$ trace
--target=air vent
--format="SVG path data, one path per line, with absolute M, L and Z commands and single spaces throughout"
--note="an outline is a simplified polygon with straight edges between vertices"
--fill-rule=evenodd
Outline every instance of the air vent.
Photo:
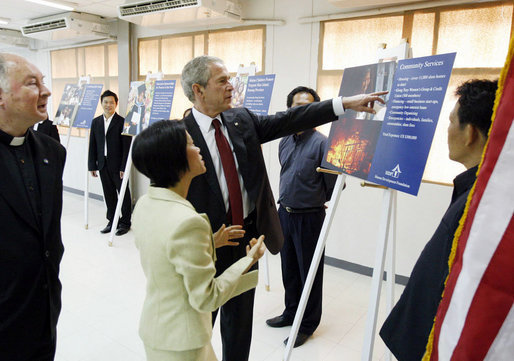
M 193 27 L 197 27 L 205 25 L 230 24 L 238 23 L 241 19 L 241 14 L 242 8 L 239 0 L 145 0 L 126 0 L 126 3 L 118 6 L 119 19 L 131 22 L 141 26 L 163 29 Z
M 29 37 L 52 42 L 51 46 L 72 44 L 90 41 L 101 40 L 110 38 L 110 29 L 105 19 L 94 15 L 83 13 L 69 12 L 56 15 L 35 19 L 21 28 L 23 35 Z
M 199 6 L 201 5 L 201 0 L 162 0 L 160 1 L 153 1 L 141 2 L 132 4 L 122 5 L 119 8 L 120 16 L 134 16 L 163 11 L 183 8 Z
M 58 19 L 58 20 L 40 23 L 31 25 L 23 26 L 22 29 L 23 34 L 25 35 L 43 32 L 46 31 L 51 31 L 60 29 L 64 29 L 68 28 L 68 26 L 65 19 Z

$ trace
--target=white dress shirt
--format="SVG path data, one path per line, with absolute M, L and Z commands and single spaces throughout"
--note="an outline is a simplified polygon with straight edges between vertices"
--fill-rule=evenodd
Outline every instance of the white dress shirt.
M 193 115 L 201 131 L 210 153 L 218 181 L 224 201 L 226 210 L 229 210 L 229 196 L 228 189 L 220 156 L 215 139 L 215 129 L 212 124 L 212 118 L 202 113 L 193 107 L 192 109 Z M 243 203 L 243 213 L 245 219 L 253 210 L 255 206 L 249 197 L 248 193 L 245 188 L 243 179 L 239 171 L 239 167 L 237 158 L 234 152 L 233 146 L 227 130 L 221 119 L 220 114 L 216 118 L 221 122 L 221 129 L 229 144 L 235 161 L 236 169 L 238 173 L 239 184 L 240 184 Z
M 109 118 L 106 118 L 104 113 L 103 115 L 104 121 L 104 132 L 105 136 L 104 141 L 104 156 L 107 157 L 107 146 L 106 135 L 111 121 L 114 115 L 114 112 Z

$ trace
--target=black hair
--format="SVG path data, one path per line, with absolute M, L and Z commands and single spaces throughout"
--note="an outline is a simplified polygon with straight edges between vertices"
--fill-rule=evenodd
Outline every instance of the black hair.
M 287 99 L 287 106 L 289 109 L 292 105 L 294 96 L 299 93 L 307 93 L 312 95 L 314 99 L 315 102 L 319 102 L 320 98 L 316 91 L 310 88 L 303 86 L 299 86 L 295 88 L 288 94 Z
M 186 128 L 184 123 L 178 120 L 162 120 L 152 124 L 135 137 L 132 152 L 132 157 L 134 165 L 137 170 L 149 178 L 152 186 L 164 188 L 168 188 L 176 185 L 185 171 L 189 170 L 189 166 L 187 158 L 187 141 Z
M 114 97 L 116 104 L 118 104 L 118 96 L 113 92 L 109 90 L 106 90 L 101 96 L 101 103 L 105 97 L 109 97 L 110 96 Z
M 491 125 L 491 121 L 493 110 L 496 92 L 498 85 L 498 80 L 482 80 L 474 79 L 461 84 L 456 91 L 456 95 L 459 96 L 458 103 L 459 104 L 458 117 L 460 125 L 470 124 L 474 126 L 487 138 L 489 129 Z

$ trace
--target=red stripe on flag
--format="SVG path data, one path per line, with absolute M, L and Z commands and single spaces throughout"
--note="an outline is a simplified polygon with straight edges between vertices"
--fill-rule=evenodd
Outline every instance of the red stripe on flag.
M 455 360 L 480 361 L 484 359 L 488 351 L 512 306 L 514 299 L 514 264 L 511 259 L 514 252 L 514 218 L 512 218 L 485 272 L 471 304 L 466 319 L 462 333 L 451 358 Z
M 511 66 L 506 77 L 503 90 L 502 97 L 496 111 L 496 118 L 493 124 L 483 162 L 480 167 L 479 174 L 469 206 L 467 215 L 460 238 L 459 238 L 455 257 L 452 268 L 445 287 L 444 294 L 439 306 L 436 316 L 434 327 L 434 332 L 433 347 L 430 359 L 432 361 L 438 361 L 438 347 L 440 331 L 450 303 L 456 283 L 459 277 L 462 267 L 462 257 L 478 206 L 503 147 L 506 138 L 514 117 L 514 108 L 510 103 L 514 96 L 514 66 Z

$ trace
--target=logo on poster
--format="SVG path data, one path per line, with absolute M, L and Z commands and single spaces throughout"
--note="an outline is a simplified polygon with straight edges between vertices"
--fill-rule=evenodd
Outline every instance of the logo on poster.
M 393 169 L 389 171 L 385 171 L 385 175 L 395 178 L 399 178 L 399 175 L 403 172 L 401 172 L 399 164 L 397 164 Z

